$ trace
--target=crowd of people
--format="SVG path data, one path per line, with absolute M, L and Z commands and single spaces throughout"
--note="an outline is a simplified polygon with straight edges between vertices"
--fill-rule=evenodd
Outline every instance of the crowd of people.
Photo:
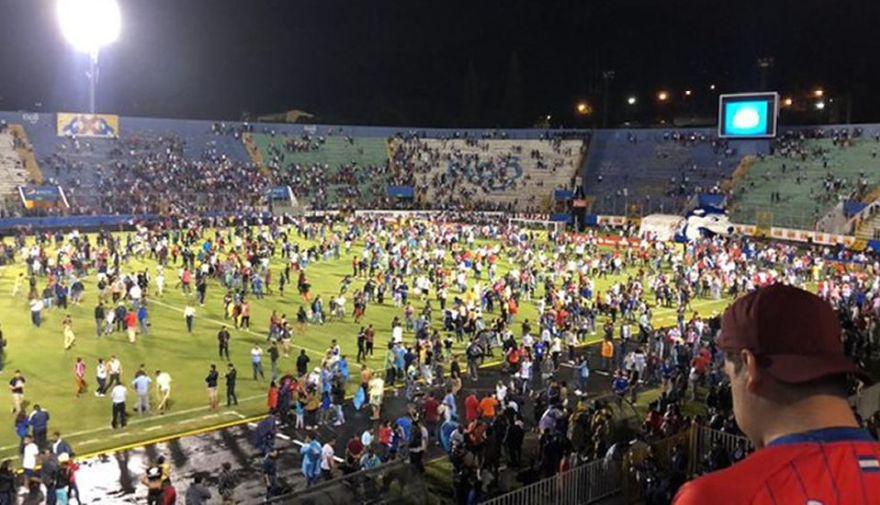
M 51 153 L 38 159 L 48 185 L 63 187 L 67 205 L 42 205 L 28 210 L 27 215 L 111 215 L 172 214 L 186 215 L 211 212 L 253 212 L 270 208 L 269 190 L 274 187 L 291 186 L 298 201 L 314 209 L 367 208 L 438 208 L 523 211 L 546 210 L 541 197 L 550 195 L 556 184 L 544 185 L 545 177 L 564 172 L 564 185 L 571 188 L 576 165 L 581 158 L 584 134 L 577 135 L 553 133 L 536 140 L 513 141 L 502 131 L 485 131 L 481 135 L 455 134 L 446 139 L 426 139 L 423 132 L 400 133 L 388 139 L 393 155 L 380 163 L 358 163 L 355 159 L 333 163 L 297 163 L 290 160 L 293 153 L 325 151 L 328 139 L 340 139 L 362 154 L 361 141 L 340 128 L 321 135 L 307 133 L 292 135 L 264 126 L 260 132 L 270 138 L 260 165 L 232 154 L 228 142 L 245 142 L 244 134 L 254 134 L 254 125 L 215 123 L 206 138 L 188 138 L 172 133 L 123 132 L 117 139 L 68 137 L 58 140 Z M 441 161 L 437 147 L 427 142 L 466 142 L 465 152 L 452 146 Z M 402 199 L 386 193 L 388 187 L 416 187 L 416 197 Z M 471 150 L 502 142 L 504 153 L 476 153 Z M 508 197 L 516 189 L 529 193 L 528 202 Z M 251 150 L 261 151 L 258 143 L 249 142 Z M 22 214 L 21 209 L 7 209 Z M 187 145 L 203 141 L 204 145 Z
M 501 141 L 473 138 L 429 139 L 411 136 L 395 139 L 392 164 L 396 170 L 408 173 L 413 180 L 418 200 L 429 208 L 475 209 L 532 212 L 544 208 L 543 198 L 549 197 L 556 185 L 544 183 L 547 179 L 560 180 L 563 186 L 573 187 L 573 178 L 586 147 L 584 141 L 555 139 L 523 141 Z
M 681 246 L 642 237 L 618 237 L 617 247 L 602 246 L 604 234 L 551 232 L 547 237 L 483 216 L 474 225 L 452 212 L 447 220 L 390 222 L 382 218 L 350 217 L 340 221 L 278 218 L 262 223 L 194 219 L 138 228 L 124 235 L 40 234 L 33 243 L 16 236 L 14 251 L 27 269 L 14 287 L 31 300 L 32 321 L 38 326 L 42 310 L 65 310 L 67 303 L 85 303 L 77 286 L 86 275 L 96 275 L 98 292 L 94 313 L 96 338 L 120 330 L 132 345 L 149 329 L 148 307 L 165 289 L 164 270 L 177 271 L 175 287 L 192 300 L 183 310 L 185 329 L 191 332 L 208 288 L 224 291 L 222 311 L 230 327 L 251 330 L 250 305 L 264 297 L 296 293 L 296 312 L 270 315 L 265 344 L 251 348 L 252 380 L 265 383 L 270 416 L 256 431 L 268 496 L 282 493 L 274 441 L 277 430 L 290 430 L 307 440 L 300 453 L 302 474 L 309 485 L 345 472 L 373 469 L 385 462 L 406 459 L 421 473 L 426 453 L 442 449 L 453 463 L 456 502 L 473 503 L 497 490 L 502 465 L 519 470 L 524 481 L 552 476 L 582 462 L 604 457 L 625 460 L 648 495 L 668 498 L 683 480 L 677 473 L 657 489 L 651 452 L 632 449 L 676 434 L 696 423 L 737 434 L 722 370 L 723 353 L 714 345 L 718 322 L 699 313 L 699 306 L 735 297 L 775 283 L 810 287 L 839 311 L 846 353 L 864 366 L 876 361 L 880 331 L 880 261 L 866 253 L 756 241 L 740 237 L 705 239 Z M 97 395 L 110 394 L 112 427 L 125 429 L 128 386 L 136 390 L 139 413 L 167 409 L 172 377 L 166 372 L 148 373 L 144 365 L 128 384 L 112 356 L 95 364 Z M 295 350 L 297 328 L 329 324 L 341 319 L 364 326 L 354 335 L 339 335 L 322 355 Z M 225 377 L 227 405 L 236 405 L 236 372 L 229 356 L 229 330 L 224 326 L 217 334 L 219 359 L 230 362 L 223 378 L 213 364 L 205 379 L 211 410 L 218 410 L 217 386 Z M 29 464 L 34 451 L 46 448 L 49 415 L 35 406 L 33 413 L 16 412 L 16 426 Z M 315 290 L 310 266 L 331 261 L 350 263 L 351 270 L 331 292 Z M 648 404 L 635 440 L 619 435 L 619 421 L 630 416 L 644 391 L 660 388 L 659 397 Z M 349 440 L 319 440 L 318 429 L 349 425 L 352 406 L 365 427 Z M 381 327 L 362 321 L 374 305 L 391 306 L 397 315 Z M 87 364 L 73 360 L 75 394 L 83 394 Z M 145 483 L 156 500 L 171 486 L 147 472 Z M 389 408 L 386 390 L 400 387 L 406 408 Z M 24 397 L 25 378 L 9 383 L 14 404 Z M 155 271 L 131 271 L 131 259 L 155 261 Z M 582 344 L 599 339 L 598 353 L 582 352 Z M 499 368 L 486 372 L 479 366 L 499 358 Z M 62 323 L 66 345 L 75 322 Z M 336 455 L 336 443 L 345 443 L 345 458 Z M 476 389 L 488 373 L 493 384 Z M 264 355 L 271 363 L 269 378 L 263 368 Z M 703 405 L 704 414 L 694 415 L 693 404 Z M 865 420 L 877 429 L 877 417 Z M 713 465 L 725 459 L 715 453 Z M 67 346 L 76 349 L 75 335 Z

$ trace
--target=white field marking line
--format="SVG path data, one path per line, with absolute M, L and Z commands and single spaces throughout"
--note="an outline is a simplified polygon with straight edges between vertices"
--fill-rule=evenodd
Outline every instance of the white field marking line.
M 715 300 L 711 299 L 702 299 L 704 300 L 695 301 L 690 304 L 690 308 L 703 307 L 701 306 L 709 305 L 715 303 L 721 303 L 725 301 L 724 299 Z M 677 311 L 677 307 L 660 307 L 655 310 L 655 314 L 658 314 Z
M 182 313 L 184 312 L 184 310 L 161 301 L 151 298 L 148 303 L 152 303 Z M 221 326 L 231 326 L 233 323 L 216 320 L 209 318 L 200 318 L 196 316 L 198 320 L 202 320 Z M 320 355 L 324 355 L 324 352 L 301 346 L 292 341 L 290 345 L 291 347 L 300 349 Z M 244 330 L 239 330 L 261 338 L 266 338 L 266 335 L 258 333 L 249 328 Z
M 241 419 L 245 419 L 246 417 L 246 416 L 236 411 L 227 411 L 231 414 L 236 416 Z
M 207 407 L 198 407 L 170 413 L 160 417 L 155 415 L 148 417 L 139 417 L 129 422 L 128 425 L 138 424 L 151 421 L 158 419 L 166 419 L 171 417 L 190 413 L 205 409 Z M 70 438 L 104 431 L 110 428 L 96 428 L 66 434 L 65 437 Z M 266 395 L 256 395 L 243 398 L 239 402 L 250 401 L 260 398 L 264 398 Z M 0 447 L 0 451 L 3 451 L 19 447 L 17 444 L 8 446 Z M 224 411 L 219 414 L 232 414 L 232 411 Z M 244 418 L 241 414 L 235 414 Z M 144 431 L 150 430 L 147 427 Z M 166 425 L 159 425 L 164 427 Z
M 85 445 L 86 445 L 98 442 L 101 440 L 99 439 L 88 439 L 90 440 L 83 441 L 78 444 Z

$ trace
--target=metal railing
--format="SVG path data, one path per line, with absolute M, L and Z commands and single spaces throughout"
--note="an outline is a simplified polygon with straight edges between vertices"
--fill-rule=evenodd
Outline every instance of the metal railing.
M 530 505 L 534 504 L 573 505 L 586 505 L 623 492 L 626 499 L 632 502 L 638 501 L 641 496 L 641 490 L 639 484 L 633 480 L 635 468 L 624 468 L 618 469 L 616 464 L 601 459 L 592 461 L 576 467 L 567 472 L 550 477 L 483 502 L 484 505 Z M 668 461 L 673 447 L 677 445 L 685 446 L 690 454 L 688 475 L 697 475 L 705 471 L 701 467 L 702 463 L 713 448 L 719 445 L 727 452 L 731 452 L 738 448 L 751 449 L 751 444 L 746 438 L 701 426 L 695 426 L 677 434 L 649 444 L 660 462 Z
M 750 441 L 745 437 L 723 432 L 702 426 L 691 427 L 690 446 L 689 471 L 690 475 L 698 475 L 706 471 L 701 466 L 713 448 L 718 445 L 728 454 L 732 452 L 737 448 L 741 448 L 750 453 L 754 448 Z
M 542 480 L 503 495 L 481 502 L 485 505 L 579 505 L 591 503 L 613 495 L 620 491 L 620 485 L 613 469 L 607 468 L 603 460 L 596 460 L 576 467 L 566 472 Z
M 293 503 L 305 505 L 331 505 L 335 504 L 346 505 L 381 503 L 403 491 L 414 496 L 424 496 L 426 485 L 423 477 L 419 474 L 404 460 L 395 460 L 371 470 L 361 470 L 320 482 L 313 486 L 305 488 L 295 488 L 285 494 L 274 497 L 264 503 L 280 504 Z

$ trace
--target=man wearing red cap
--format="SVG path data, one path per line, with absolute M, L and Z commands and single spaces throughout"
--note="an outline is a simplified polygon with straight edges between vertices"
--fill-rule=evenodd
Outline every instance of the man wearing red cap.
M 777 284 L 752 292 L 738 300 L 724 313 L 718 345 L 725 353 L 724 371 L 730 379 L 734 413 L 739 426 L 759 450 L 745 460 L 725 470 L 710 474 L 683 486 L 674 500 L 675 505 L 776 504 L 819 505 L 842 504 L 880 504 L 880 445 L 859 427 L 847 401 L 847 376 L 851 375 L 869 383 L 870 377 L 844 355 L 839 323 L 835 311 L 818 296 L 796 288 Z

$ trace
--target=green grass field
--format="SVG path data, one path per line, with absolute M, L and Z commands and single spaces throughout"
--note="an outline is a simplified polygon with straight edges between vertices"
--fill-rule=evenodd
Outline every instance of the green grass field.
M 198 306 L 194 334 L 187 334 L 182 313 L 187 298 L 175 286 L 176 266 L 166 268 L 166 289 L 163 298 L 152 298 L 149 308 L 151 332 L 132 346 L 121 331 L 99 340 L 95 335 L 93 312 L 97 299 L 94 273 L 85 278 L 86 289 L 83 304 L 69 308 L 77 338 L 74 349 L 63 350 L 61 321 L 66 313 L 54 308 L 44 312 L 42 327 L 35 329 L 31 323 L 25 292 L 11 297 L 15 279 L 24 269 L 23 265 L 7 266 L 0 269 L 0 320 L 7 341 L 5 370 L 0 375 L 7 383 L 15 369 L 21 369 L 27 380 L 26 399 L 30 407 L 36 402 L 51 414 L 50 432 L 58 429 L 80 455 L 155 438 L 233 422 L 265 412 L 267 382 L 251 380 L 250 351 L 255 342 L 265 347 L 270 314 L 275 309 L 293 321 L 301 301 L 294 284 L 288 285 L 284 298 L 277 295 L 277 277 L 283 267 L 279 256 L 272 260 L 274 294 L 259 300 L 251 299 L 251 332 L 232 330 L 231 357 L 239 371 L 237 392 L 241 404 L 214 414 L 208 412 L 204 378 L 211 363 L 224 364 L 217 356 L 216 333 L 224 322 L 223 296 L 225 292 L 216 280 L 210 279 L 204 308 Z M 110 429 L 111 406 L 109 397 L 94 397 L 94 366 L 99 357 L 107 358 L 116 353 L 124 367 L 124 381 L 128 384 L 141 362 L 151 374 L 156 369 L 167 371 L 173 376 L 171 409 L 167 414 L 144 417 L 131 416 L 129 426 L 123 430 Z M 345 320 L 295 330 L 293 341 L 294 351 L 288 359 L 280 359 L 280 373 L 295 370 L 295 357 L 303 347 L 312 359 L 313 366 L 319 363 L 331 340 L 336 338 L 351 363 L 353 381 L 357 380 L 356 335 L 359 327 L 348 314 Z M 307 272 L 314 294 L 322 295 L 327 310 L 330 295 L 335 295 L 344 276 L 350 273 L 351 257 L 343 255 L 339 260 L 310 264 Z M 369 304 L 363 324 L 373 324 L 376 329 L 376 354 L 367 364 L 382 369 L 393 316 L 402 314 L 402 309 L 394 307 L 388 295 L 385 305 Z M 6 429 L 0 430 L 0 458 L 17 456 L 18 440 L 15 434 L 9 392 L 5 395 L 8 420 Z M 76 357 L 82 357 L 87 365 L 88 394 L 75 399 L 73 369 Z M 722 310 L 728 301 L 695 300 L 694 308 L 705 315 Z M 125 273 L 147 269 L 153 275 L 156 266 L 153 261 L 133 259 L 121 268 Z M 654 326 L 674 324 L 675 312 L 671 309 L 655 309 Z M 522 303 L 519 319 L 537 320 L 537 311 L 534 303 Z M 625 276 L 597 280 L 597 289 L 603 291 L 613 282 L 625 280 Z M 350 293 L 364 283 L 357 279 L 349 290 L 347 312 L 352 308 Z M 442 323 L 438 304 L 434 300 L 434 326 Z M 502 257 L 498 273 L 505 273 L 511 265 Z M 415 298 L 414 304 L 418 312 L 425 303 Z M 135 397 L 130 389 L 128 406 L 131 410 Z M 268 379 L 270 367 L 266 356 L 264 364 Z M 356 243 L 352 253 L 359 254 L 362 248 Z M 221 405 L 225 405 L 223 387 L 221 382 Z M 42 289 L 46 279 L 40 279 L 37 289 Z

